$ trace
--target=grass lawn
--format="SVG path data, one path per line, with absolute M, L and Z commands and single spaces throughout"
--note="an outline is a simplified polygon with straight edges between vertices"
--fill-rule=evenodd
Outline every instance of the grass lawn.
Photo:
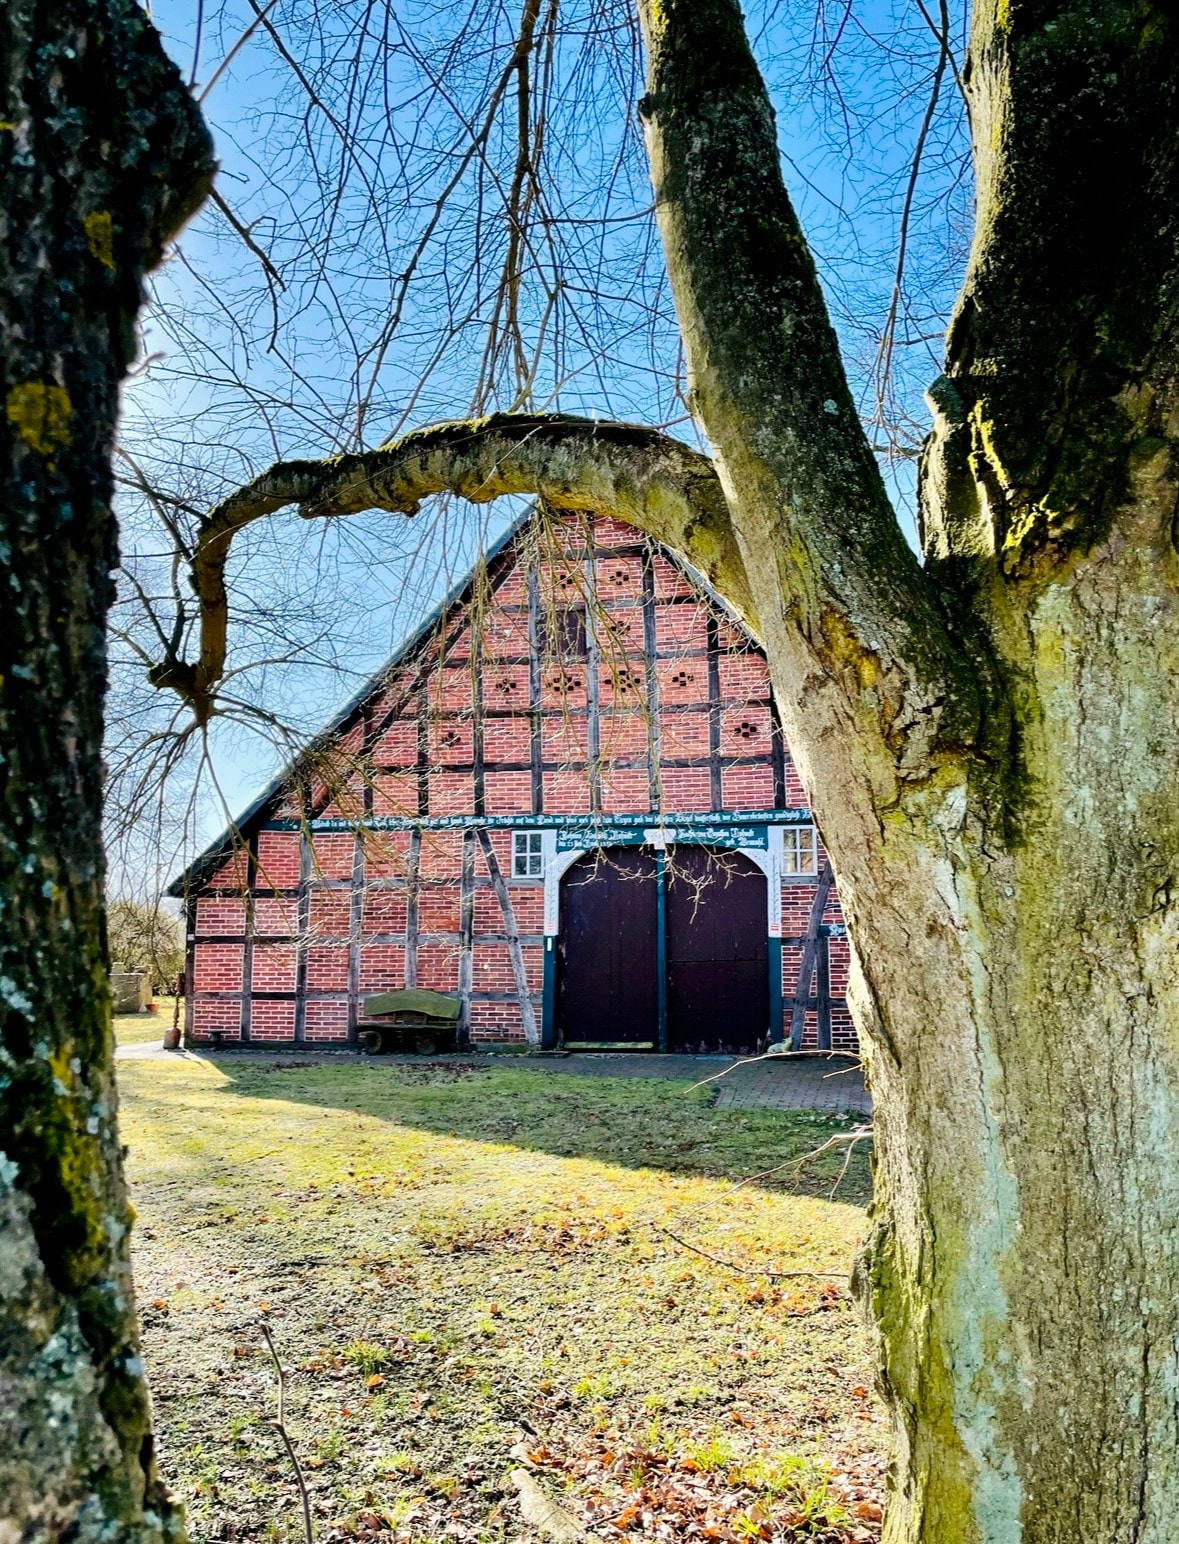
M 116 1046 L 147 1043 L 160 1043 L 165 1032 L 172 1024 L 174 999 L 170 997 L 160 997 L 155 999 L 156 1012 L 113 1016 L 113 1024 Z
M 134 1258 L 165 1473 L 187 1502 L 195 1540 L 302 1538 L 295 1477 L 274 1430 L 275 1378 L 258 1326 L 265 1317 L 289 1369 L 288 1424 L 307 1473 L 318 1540 L 514 1540 L 526 1536 L 510 1471 L 523 1468 L 594 1537 L 613 1540 L 876 1540 L 885 1442 L 859 1317 L 846 1291 L 846 1272 L 862 1227 L 867 1165 L 858 1152 L 835 1202 L 826 1198 L 843 1153 L 816 1163 L 804 1182 L 774 1176 L 733 1192 L 732 1183 L 806 1152 L 846 1124 L 842 1118 L 791 1112 L 716 1112 L 706 1091 L 671 1082 L 382 1063 L 319 1064 L 213 1060 L 119 1063 L 132 1195 L 139 1215 Z M 690 1252 L 662 1230 L 675 1232 L 729 1265 Z

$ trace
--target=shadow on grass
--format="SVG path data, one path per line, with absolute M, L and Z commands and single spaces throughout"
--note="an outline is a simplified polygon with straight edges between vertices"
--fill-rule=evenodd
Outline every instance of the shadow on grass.
M 227 1057 L 209 1059 L 226 1081 L 221 1091 L 252 1099 L 268 1099 L 342 1111 L 445 1137 L 630 1168 L 733 1181 L 751 1179 L 762 1190 L 826 1196 L 844 1167 L 846 1144 L 841 1144 L 795 1173 L 790 1166 L 833 1136 L 848 1131 L 859 1118 L 805 1110 L 717 1110 L 714 1105 L 715 1086 L 697 1089 L 684 1082 L 619 1076 L 569 1077 L 531 1070 L 380 1062 L 300 1063 L 295 1056 L 260 1062 Z M 867 1143 L 857 1144 L 837 1192 L 840 1201 L 863 1206 L 871 1194 Z

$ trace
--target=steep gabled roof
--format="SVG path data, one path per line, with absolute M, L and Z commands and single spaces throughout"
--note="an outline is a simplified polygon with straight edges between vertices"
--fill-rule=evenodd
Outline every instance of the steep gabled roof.
M 336 737 L 347 730 L 368 701 L 383 688 L 391 674 L 429 640 L 447 614 L 470 598 L 481 563 L 488 565 L 501 556 L 534 517 L 536 505 L 526 508 L 488 549 L 477 557 L 468 573 L 442 599 L 390 657 L 302 752 L 295 756 L 231 825 L 170 883 L 165 894 L 180 899 L 202 887 L 210 876 L 241 846 L 242 838 L 306 767 Z M 738 614 L 691 565 L 675 553 L 660 546 L 659 550 L 686 575 L 697 589 L 755 644 L 760 646 Z
M 494 543 L 477 557 L 467 574 L 456 584 L 403 641 L 394 653 L 348 702 L 345 707 L 329 721 L 310 744 L 287 764 L 231 825 L 173 880 L 164 893 L 178 899 L 200 887 L 239 845 L 243 834 L 284 791 L 308 762 L 350 725 L 356 714 L 384 686 L 391 673 L 429 639 L 447 613 L 470 598 L 480 563 L 490 563 L 500 556 L 532 518 L 536 506 L 529 506 L 516 517 Z

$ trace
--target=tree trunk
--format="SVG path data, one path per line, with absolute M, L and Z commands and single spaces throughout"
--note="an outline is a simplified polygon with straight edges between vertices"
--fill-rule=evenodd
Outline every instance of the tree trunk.
M 209 185 L 212 150 L 195 108 L 135 0 L 10 0 L 0 17 L 0 307 L 3 315 L 0 562 L 5 622 L 0 634 L 0 1320 L 0 1540 L 143 1541 L 182 1536 L 182 1522 L 156 1475 L 128 1261 L 130 1210 L 124 1191 L 116 1119 L 102 898 L 101 761 L 105 622 L 115 550 L 109 462 L 119 383 L 132 354 L 141 277 Z
M 1123 526 L 1116 553 L 1100 547 L 1046 588 L 1022 619 L 1022 792 L 1018 827 L 997 830 L 966 783 L 899 813 L 857 880 L 853 928 L 879 1031 L 867 1038 L 878 1131 L 877 1227 L 862 1269 L 879 1329 L 898 1442 L 896 1488 L 885 1536 L 892 1541 L 1159 1544 L 1174 1537 L 1179 1494 L 1179 1299 L 1179 982 L 1174 890 L 1179 816 L 1173 785 L 1179 756 L 1179 646 L 1173 622 L 1179 565 L 1170 541 L 1168 507 L 1143 503 L 1136 530 Z M 921 822 L 941 832 L 940 853 L 912 838 Z
M 980 189 L 976 241 L 939 381 L 921 485 L 924 566 L 905 548 L 855 413 L 807 247 L 781 181 L 775 124 L 734 0 L 638 0 L 650 58 L 644 119 L 659 220 L 690 373 L 691 402 L 715 454 L 715 467 L 646 431 L 554 419 L 449 425 L 341 462 L 281 464 L 209 515 L 193 566 L 203 623 L 200 661 L 163 660 L 156 675 L 207 714 L 226 659 L 224 557 L 235 529 L 297 499 L 309 516 L 380 507 L 412 513 L 417 497 L 448 485 L 477 498 L 533 487 L 559 507 L 598 507 L 674 544 L 727 591 L 762 635 L 785 729 L 831 853 L 859 964 L 852 988 L 878 1116 L 875 1228 L 859 1272 L 875 1315 L 898 1444 L 888 1544 L 1171 1544 L 1179 1514 L 1179 945 L 1174 895 L 1179 867 L 1179 357 L 1179 19 L 1162 0 L 979 0 L 965 72 Z
M 663 239 L 689 361 L 694 406 L 714 448 L 787 729 L 832 855 L 860 967 L 854 990 L 878 1117 L 876 1228 L 861 1271 L 875 1315 L 899 1449 L 885 1538 L 898 1544 L 1166 1544 L 1179 1514 L 1179 979 L 1174 889 L 1179 868 L 1179 560 L 1175 547 L 1178 42 L 1173 14 L 1151 5 L 981 2 L 967 67 L 981 200 L 971 269 L 952 330 L 924 477 L 925 574 L 908 572 L 851 415 L 810 261 L 779 178 L 773 120 L 734 7 L 725 0 L 662 0 L 643 7 L 651 63 L 645 117 Z

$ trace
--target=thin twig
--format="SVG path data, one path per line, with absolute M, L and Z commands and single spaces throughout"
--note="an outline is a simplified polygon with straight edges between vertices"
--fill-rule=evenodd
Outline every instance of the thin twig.
M 866 1137 L 869 1133 L 862 1133 L 848 1143 L 844 1161 L 837 1177 L 827 1197 L 833 1200 L 847 1173 L 855 1149 L 856 1143 L 862 1137 Z
M 220 62 L 197 96 L 198 103 L 203 103 L 239 52 L 275 5 L 278 0 L 268 0 L 263 13 L 255 15 L 255 19 L 249 24 Z M 196 62 L 194 58 L 193 74 L 195 80 Z
M 282 290 L 287 287 L 267 254 L 254 239 L 249 228 L 237 216 L 217 188 L 213 186 L 209 195 L 211 203 L 216 207 L 246 247 L 259 262 L 268 280 Z
M 314 1544 L 314 1537 L 309 1494 L 301 1466 L 285 1424 L 284 1407 L 285 1383 L 285 1372 L 275 1346 L 268 1324 L 263 1319 L 260 1323 L 260 1329 L 275 1365 L 278 1383 L 278 1410 L 277 1419 L 273 1424 L 281 1436 L 294 1469 L 301 1498 L 307 1544 Z
M 870 1124 L 856 1127 L 851 1132 L 834 1134 L 818 1147 L 802 1155 L 736 1181 L 718 1196 L 715 1202 L 705 1202 L 694 1208 L 687 1215 L 694 1215 L 709 1205 L 717 1204 L 731 1197 L 736 1191 L 787 1170 L 792 1169 L 797 1173 L 811 1161 L 837 1146 L 847 1143 L 851 1154 L 858 1141 L 873 1137 L 873 1129 Z
M 715 1255 L 684 1239 L 670 1230 L 653 1225 L 655 1231 L 672 1240 L 681 1246 L 722 1267 L 744 1274 L 753 1274 L 770 1279 L 782 1279 L 802 1277 L 829 1279 L 840 1279 L 846 1276 L 847 1272 L 819 1271 L 802 1269 L 770 1272 L 742 1265 Z
M 759 1056 L 735 1061 L 729 1066 L 690 1086 L 685 1092 L 691 1092 L 727 1076 L 738 1068 L 763 1062 L 787 1062 L 803 1059 L 823 1058 L 828 1059 L 843 1058 L 850 1059 L 853 1065 L 840 1071 L 853 1071 L 862 1064 L 857 1053 L 839 1050 L 800 1050 L 798 1051 L 768 1051 Z

